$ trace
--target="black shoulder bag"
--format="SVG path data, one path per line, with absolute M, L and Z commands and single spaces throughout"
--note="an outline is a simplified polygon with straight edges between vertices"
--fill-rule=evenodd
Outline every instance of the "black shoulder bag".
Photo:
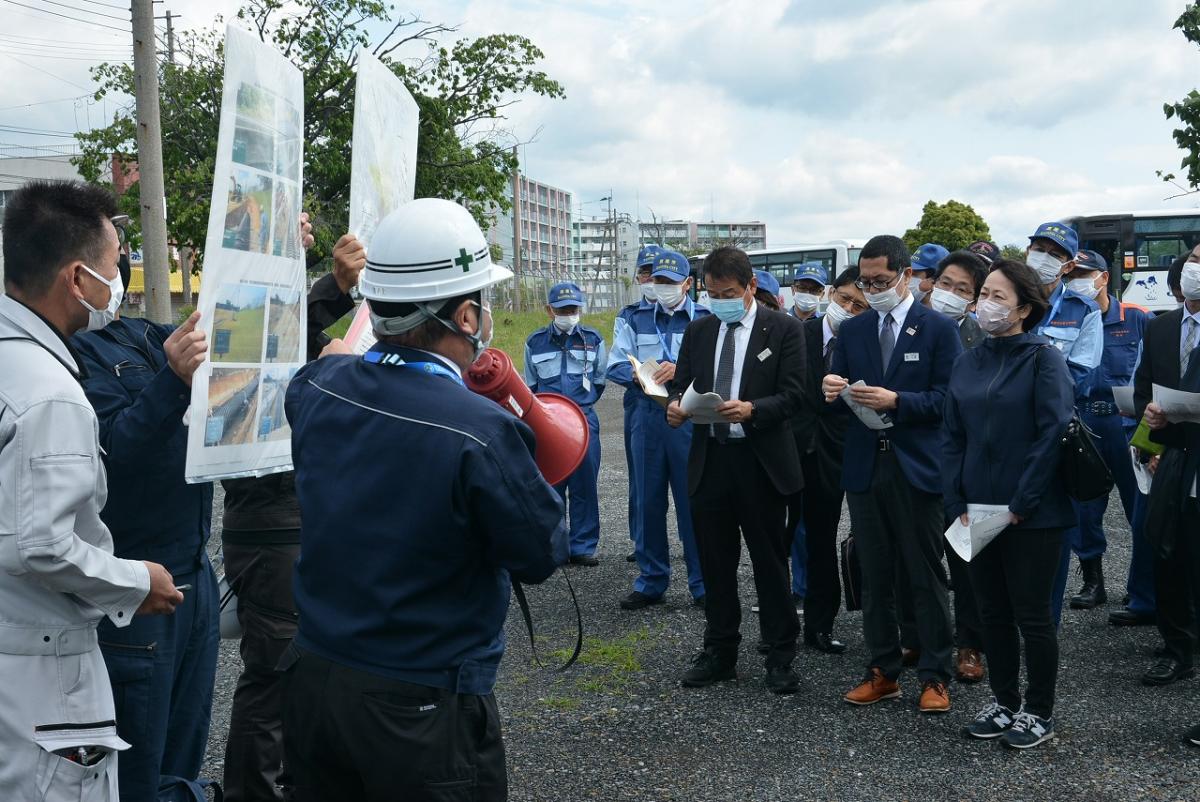
M 1094 440 L 1095 435 L 1082 421 L 1076 411 L 1061 437 L 1061 448 L 1059 472 L 1068 496 L 1078 502 L 1085 502 L 1108 496 L 1114 485 L 1114 478 L 1097 449 Z M 1043 346 L 1050 349 L 1054 346 Z

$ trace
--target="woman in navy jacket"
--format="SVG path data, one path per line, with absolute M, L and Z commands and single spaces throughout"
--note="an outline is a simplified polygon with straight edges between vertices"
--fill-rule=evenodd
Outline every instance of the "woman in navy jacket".
M 1074 512 L 1059 475 L 1060 440 L 1073 414 L 1073 383 L 1064 357 L 1041 336 L 1030 333 L 1045 315 L 1046 306 L 1037 277 L 1024 263 L 1001 259 L 993 267 L 981 291 L 977 315 L 989 339 L 956 360 L 947 392 L 943 434 L 943 495 L 948 519 L 966 518 L 967 503 L 1008 506 L 1010 525 L 968 563 L 982 619 L 993 699 L 966 729 L 966 734 L 978 738 L 1002 738 L 1007 746 L 1024 749 L 1054 737 L 1052 713 L 1058 662 L 1057 634 L 1051 616 L 1051 593 L 1065 529 L 1074 523 Z M 1023 707 L 1019 679 L 1021 645 L 1017 630 L 1024 641 L 1028 686 Z

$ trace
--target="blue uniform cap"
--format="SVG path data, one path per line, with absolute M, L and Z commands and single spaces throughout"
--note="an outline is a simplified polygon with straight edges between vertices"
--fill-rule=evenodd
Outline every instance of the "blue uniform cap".
M 828 284 L 828 272 L 822 263 L 818 262 L 808 262 L 802 264 L 797 268 L 793 277 L 793 283 L 803 280 L 810 280 L 818 283 L 823 287 Z
M 675 251 L 662 248 L 654 259 L 652 277 L 663 276 L 677 283 L 681 283 L 687 280 L 690 274 L 690 264 L 685 256 Z
M 766 290 L 772 295 L 780 295 L 780 286 L 778 281 L 769 271 L 761 269 L 755 269 L 754 273 L 758 283 L 758 289 Z
M 578 285 L 570 282 L 555 284 L 549 291 L 547 303 L 553 308 L 560 308 L 568 306 L 584 306 L 584 293 Z
M 1058 245 L 1069 254 L 1075 255 L 1079 249 L 1078 236 L 1074 229 L 1062 222 L 1050 222 L 1041 224 L 1030 238 L 1031 242 L 1036 239 L 1046 239 Z
M 941 261 L 949 255 L 948 249 L 935 243 L 927 243 L 920 246 L 911 256 L 911 266 L 914 271 L 936 271 Z
M 1092 250 L 1085 249 L 1076 253 L 1074 261 L 1076 267 L 1091 270 L 1109 272 L 1109 267 L 1103 256 Z
M 637 257 L 636 268 L 640 268 L 648 266 L 653 266 L 656 258 L 663 250 L 661 246 L 654 244 L 648 244 L 642 246 L 639 250 Z

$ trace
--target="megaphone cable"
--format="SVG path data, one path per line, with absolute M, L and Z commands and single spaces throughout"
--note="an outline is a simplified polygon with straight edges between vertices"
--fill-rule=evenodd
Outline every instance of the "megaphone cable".
M 522 614 L 530 640 L 532 662 L 540 667 L 545 667 L 538 655 L 531 610 L 523 587 L 518 581 L 512 581 L 512 588 Z M 575 610 L 577 627 L 577 635 L 574 650 L 569 659 L 561 666 L 555 669 L 556 673 L 565 672 L 575 663 L 581 654 L 583 643 L 583 632 L 582 615 L 575 591 L 565 570 L 560 569 L 560 573 L 565 581 Z

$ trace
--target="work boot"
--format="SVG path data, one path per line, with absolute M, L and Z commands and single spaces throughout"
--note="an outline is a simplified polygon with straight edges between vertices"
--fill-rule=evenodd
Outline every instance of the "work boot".
M 1079 593 L 1070 599 L 1070 609 L 1092 609 L 1107 602 L 1102 566 L 1102 557 L 1096 557 L 1085 560 L 1080 559 L 1080 567 L 1083 578 L 1083 585 Z

